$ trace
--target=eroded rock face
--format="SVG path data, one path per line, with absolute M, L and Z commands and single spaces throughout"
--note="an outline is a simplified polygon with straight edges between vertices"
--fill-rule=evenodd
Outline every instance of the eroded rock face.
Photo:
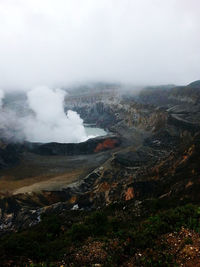
M 112 149 L 120 145 L 121 142 L 119 137 L 112 135 L 109 136 L 101 137 L 90 139 L 84 142 L 80 143 L 68 143 L 64 144 L 58 143 L 48 143 L 44 144 L 38 143 L 25 143 L 24 148 L 28 150 L 30 152 L 42 155 L 71 155 L 69 156 L 76 155 L 87 154 L 98 153 L 96 152 Z
M 144 149 L 138 149 L 137 151 L 121 152 L 117 153 L 114 159 L 115 163 L 117 164 L 117 163 L 123 166 L 135 168 L 133 167 L 139 167 L 145 164 L 146 164 L 151 161 L 153 157 L 148 149 L 142 148 Z
M 42 155 L 74 155 L 94 153 L 109 150 L 114 152 L 109 159 L 87 175 L 80 181 L 69 186 L 61 191 L 43 192 L 31 194 L 23 194 L 9 197 L 0 203 L 1 209 L 1 219 L 2 231 L 16 229 L 37 223 L 42 213 L 58 213 L 64 210 L 87 210 L 96 209 L 112 203 L 131 201 L 142 201 L 149 198 L 168 198 L 175 197 L 179 199 L 189 198 L 195 201 L 200 201 L 199 184 L 200 139 L 199 134 L 200 130 L 198 121 L 200 109 L 198 104 L 194 107 L 188 104 L 185 109 L 176 96 L 176 107 L 170 99 L 171 89 L 166 92 L 169 100 L 164 108 L 153 106 L 148 103 L 143 104 L 121 98 L 112 102 L 106 101 L 89 102 L 78 104 L 73 102 L 74 110 L 78 111 L 85 120 L 90 123 L 96 123 L 100 126 L 108 128 L 118 134 L 114 136 L 92 139 L 80 144 L 25 144 L 24 150 Z M 17 207 L 10 211 L 9 206 Z M 192 116 L 195 115 L 195 119 L 191 120 Z M 179 89 L 177 94 L 182 94 Z M 183 95 L 187 93 L 188 88 Z

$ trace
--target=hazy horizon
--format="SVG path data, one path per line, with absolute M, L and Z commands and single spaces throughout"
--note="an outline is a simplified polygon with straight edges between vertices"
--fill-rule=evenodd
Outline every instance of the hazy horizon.
M 199 14 L 200 4 L 199 0 L 171 0 L 167 1 L 155 0 L 82 0 L 28 0 L 0 0 L 0 88 L 4 90 L 19 89 L 30 89 L 39 85 L 45 85 L 50 87 L 65 86 L 76 83 L 82 83 L 99 81 L 112 82 L 118 82 L 139 85 L 178 84 L 187 84 L 199 78 L 200 48 L 200 18 Z

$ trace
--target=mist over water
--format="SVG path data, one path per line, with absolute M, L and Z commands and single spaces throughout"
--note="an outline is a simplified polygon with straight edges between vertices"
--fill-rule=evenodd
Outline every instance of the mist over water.
M 12 104 L 5 107 L 3 105 L 4 92 L 0 90 L 0 106 L 1 110 L 0 115 L 0 133 L 8 140 L 21 141 L 40 142 L 45 143 L 49 142 L 72 143 L 77 143 L 85 141 L 88 139 L 101 135 L 105 135 L 105 133 L 102 129 L 95 130 L 95 128 L 85 128 L 83 121 L 80 117 L 79 114 L 69 109 L 66 114 L 64 111 L 64 100 L 67 93 L 63 90 L 59 89 L 52 89 L 46 86 L 38 86 L 26 93 L 27 98 L 24 102 L 16 104 L 17 108 L 12 109 Z M 24 108 L 23 113 L 18 111 Z
M 200 54 L 199 50 L 200 42 L 200 18 L 199 14 L 200 0 L 172 0 L 168 1 L 154 0 L 61 0 L 42 0 L 0 0 L 0 76 L 0 135 L 9 140 L 20 141 L 26 140 L 40 142 L 80 142 L 98 134 L 97 132 L 91 134 L 87 132 L 80 117 L 76 112 L 70 111 L 65 114 L 63 107 L 65 92 L 59 89 L 51 89 L 56 87 L 68 88 L 83 84 L 97 83 L 102 82 L 124 84 L 136 91 L 144 86 L 166 84 L 187 84 L 192 81 L 199 79 Z M 10 92 L 24 91 L 26 109 L 20 105 L 22 111 L 4 105 L 4 100 Z M 42 84 L 47 86 L 38 86 Z

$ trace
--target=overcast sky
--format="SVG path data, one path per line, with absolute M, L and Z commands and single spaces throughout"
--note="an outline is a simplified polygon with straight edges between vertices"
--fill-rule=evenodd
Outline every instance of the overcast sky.
M 118 81 L 140 85 L 166 83 L 184 84 L 200 78 L 200 0 L 194 0 L 71 0 L 0 0 L 0 89 L 28 88 L 39 85 L 56 86 L 68 85 L 72 82 L 99 81 Z

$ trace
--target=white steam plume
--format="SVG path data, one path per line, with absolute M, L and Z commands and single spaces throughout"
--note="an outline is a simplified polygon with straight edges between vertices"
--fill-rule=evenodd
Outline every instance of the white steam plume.
M 18 117 L 15 111 L 9 108 L 6 108 L 3 101 L 5 96 L 5 94 L 3 90 L 0 90 L 0 139 L 6 141 L 13 142 L 20 142 L 25 139 L 23 138 L 25 137 L 23 131 L 21 123 L 21 121 Z
M 73 111 L 69 110 L 66 115 L 64 111 L 64 98 L 66 93 L 60 89 L 51 89 L 45 86 L 41 86 L 35 88 L 27 93 L 28 103 L 30 108 L 34 113 L 23 119 L 24 131 L 25 136 L 28 141 L 37 142 L 49 142 L 72 143 L 70 142 L 76 143 L 84 141 L 88 139 L 83 123 L 83 121 L 77 113 Z
M 40 142 L 45 143 L 49 142 L 72 143 L 77 143 L 85 141 L 90 138 L 96 137 L 86 133 L 83 121 L 77 113 L 70 110 L 65 115 L 64 108 L 64 100 L 66 92 L 60 89 L 51 89 L 45 86 L 39 86 L 27 92 L 27 100 L 24 99 L 21 103 L 16 97 L 16 96 L 8 97 L 3 105 L 4 93 L 1 89 L 0 92 L 0 139 L 4 140 L 7 142 L 23 142 L 24 140 L 34 142 Z M 13 105 L 12 99 L 14 99 L 14 103 Z
M 0 108 L 2 108 L 3 101 L 4 95 L 4 91 L 2 90 L 0 90 Z

